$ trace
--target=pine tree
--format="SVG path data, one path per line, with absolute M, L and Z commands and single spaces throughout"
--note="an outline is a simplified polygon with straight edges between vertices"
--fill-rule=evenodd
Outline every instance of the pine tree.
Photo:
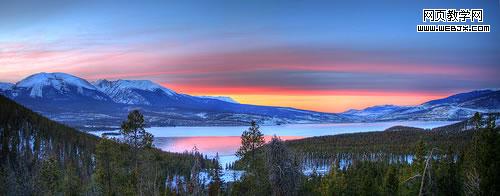
M 128 114 L 127 120 L 122 123 L 120 132 L 124 137 L 125 142 L 137 149 L 142 148 L 148 147 L 152 147 L 153 135 L 145 131 L 145 126 L 144 117 L 138 110 L 134 110 Z
M 424 168 L 426 152 L 426 148 L 425 144 L 423 140 L 419 140 L 415 147 L 414 154 L 415 152 L 413 159 L 412 164 L 416 173 L 422 173 Z
M 497 128 L 496 127 L 496 116 L 493 114 L 492 114 L 488 115 L 488 116 L 486 128 L 491 129 Z
M 100 188 L 103 195 L 111 195 L 116 194 L 115 190 L 116 190 L 115 186 L 117 186 L 115 179 L 119 176 L 115 175 L 117 174 L 114 157 L 119 152 L 114 152 L 113 149 L 114 142 L 108 139 L 104 138 L 100 140 L 100 141 L 96 147 L 96 157 L 97 161 L 96 172 L 97 182 Z
M 456 195 L 460 195 L 461 189 L 460 176 L 459 178 L 457 163 L 455 163 L 454 158 L 454 154 L 450 147 L 444 157 L 440 162 L 439 167 L 437 171 L 438 176 L 437 177 L 437 186 L 439 195 L 449 195 L 451 196 Z
M 412 167 L 413 175 L 420 176 L 419 178 L 415 178 L 419 180 L 413 180 L 412 182 L 408 182 L 412 185 L 409 188 L 410 193 L 407 193 L 411 195 L 415 195 L 419 194 L 420 186 L 422 183 L 422 177 L 424 172 L 426 157 L 426 146 L 423 140 L 419 140 L 415 147 L 414 152 L 414 154 L 411 167 Z
M 387 172 L 384 181 L 384 187 L 386 195 L 397 195 L 398 191 L 399 183 L 398 175 L 396 170 L 395 167 L 389 166 L 389 168 L 387 170 Z
M 482 115 L 478 112 L 476 112 L 472 118 L 472 121 L 474 125 L 475 129 L 480 129 L 482 126 Z
M 249 128 L 241 134 L 241 145 L 236 154 L 239 158 L 250 158 L 250 169 L 256 171 L 259 163 L 257 163 L 255 155 L 255 151 L 260 147 L 264 145 L 264 135 L 260 130 L 260 128 L 258 124 L 254 121 L 252 121 Z M 248 157 L 249 152 L 250 153 L 250 157 Z
M 252 121 L 250 126 L 249 129 L 243 132 L 241 138 L 241 145 L 239 149 L 236 154 L 237 156 L 241 158 L 246 157 L 248 153 L 251 153 L 251 158 L 253 162 L 255 159 L 255 150 L 260 147 L 264 145 L 264 143 L 265 143 L 263 134 L 261 133 L 259 125 L 254 121 Z
M 475 142 L 476 156 L 474 162 L 480 179 L 479 184 L 480 189 L 482 194 L 487 195 L 496 195 L 500 194 L 500 135 L 499 130 L 493 127 L 496 123 L 494 122 L 496 118 L 489 118 L 488 127 L 481 129 Z
M 132 155 L 134 164 L 134 168 L 131 175 L 129 183 L 136 186 L 136 190 L 141 191 L 138 181 L 140 178 L 140 172 L 138 166 L 139 149 L 147 148 L 151 148 L 153 140 L 153 135 L 149 133 L 145 130 L 145 126 L 144 117 L 138 110 L 134 110 L 128 114 L 127 120 L 122 123 L 120 132 L 124 137 L 124 141 L 132 147 L 133 149 Z
M 211 181 L 209 185 L 209 195 L 213 196 L 216 195 L 220 195 L 222 192 L 222 186 L 224 182 L 223 181 L 221 177 L 222 175 L 222 169 L 219 163 L 219 156 L 217 152 L 215 159 L 214 157 L 214 167 L 211 171 L 210 175 L 211 177 Z
M 42 193 L 45 195 L 54 195 L 60 192 L 62 175 L 57 162 L 57 159 L 53 158 L 49 158 L 49 159 L 43 161 L 41 167 L 39 181 Z

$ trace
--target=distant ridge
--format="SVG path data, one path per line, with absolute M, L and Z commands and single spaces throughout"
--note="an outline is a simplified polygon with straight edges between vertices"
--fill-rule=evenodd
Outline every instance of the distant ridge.
M 500 90 L 486 89 L 456 94 L 442 99 L 434 100 L 415 106 L 382 105 L 369 107 L 362 110 L 349 110 L 339 114 L 310 111 L 286 107 L 261 106 L 238 103 L 229 97 L 215 96 L 193 96 L 179 93 L 148 80 L 98 80 L 91 83 L 82 78 L 64 73 L 39 73 L 29 76 L 15 84 L 7 83 L 0 83 L 0 93 L 54 120 L 84 129 L 108 129 L 117 126 L 130 109 L 141 109 L 150 120 L 149 124 L 153 126 L 222 126 L 245 125 L 254 120 L 263 125 L 274 125 L 294 123 L 335 123 L 389 121 L 457 121 L 467 119 L 476 112 L 486 113 L 500 112 Z
M 402 120 L 464 120 L 471 116 L 476 112 L 485 113 L 500 112 L 500 90 L 484 89 L 469 92 L 456 94 L 442 99 L 432 100 L 416 106 L 405 106 L 385 105 L 368 107 L 362 110 L 349 110 L 341 114 L 354 116 L 355 118 L 360 119 L 381 121 Z
M 214 99 L 227 102 L 232 103 L 240 103 L 238 102 L 232 98 L 227 96 L 196 96 L 202 98 Z

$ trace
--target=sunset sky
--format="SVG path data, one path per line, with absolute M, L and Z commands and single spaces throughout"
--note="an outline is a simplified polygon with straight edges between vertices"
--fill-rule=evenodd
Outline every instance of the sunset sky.
M 440 1 L 271 1 L 164 1 L 131 3 L 107 1 L 94 2 L 86 1 L 53 1 L 49 3 L 40 1 L 11 3 L 0 1 L 0 82 L 15 82 L 29 75 L 40 72 L 65 72 L 90 80 L 105 79 L 145 79 L 154 81 L 178 92 L 196 95 L 219 95 L 230 96 L 242 103 L 285 106 L 328 112 L 341 112 L 350 108 L 360 109 L 371 105 L 384 104 L 412 105 L 460 92 L 476 89 L 500 87 L 500 34 L 497 30 L 500 26 L 500 1 Z M 484 24 L 491 24 L 491 33 L 416 33 L 416 25 L 421 24 L 422 8 L 484 8 Z

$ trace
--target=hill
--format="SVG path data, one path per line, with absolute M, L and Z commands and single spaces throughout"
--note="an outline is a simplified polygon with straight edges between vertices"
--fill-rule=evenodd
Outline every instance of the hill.
M 500 112 L 500 90 L 485 89 L 456 94 L 442 99 L 433 100 L 414 106 L 405 106 L 385 105 L 369 107 L 362 110 L 349 110 L 341 114 L 352 116 L 355 119 L 367 121 L 383 121 L 406 120 L 464 120 L 472 116 L 475 112 L 486 113 Z
M 0 192 L 10 195 L 31 195 L 35 193 L 43 195 L 77 194 L 88 195 L 102 194 L 107 190 L 109 194 L 118 194 L 133 193 L 138 191 L 131 183 L 135 180 L 143 183 L 141 190 L 145 193 L 166 192 L 169 187 L 165 187 L 165 182 L 171 181 L 172 177 L 181 176 L 185 179 L 189 176 L 191 168 L 196 159 L 202 160 L 201 168 L 210 166 L 211 162 L 200 157 L 203 155 L 180 154 L 163 152 L 156 149 L 142 149 L 138 151 L 140 162 L 138 166 L 141 170 L 140 174 L 135 173 L 131 164 L 133 151 L 130 146 L 107 139 L 101 139 L 97 137 L 77 130 L 53 121 L 30 110 L 5 97 L 0 95 L 0 185 Z
M 389 128 L 383 131 L 344 134 L 328 136 L 313 137 L 295 140 L 285 141 L 291 148 L 298 152 L 314 156 L 318 154 L 327 157 L 334 157 L 340 154 L 351 154 L 357 156 L 354 154 L 376 154 L 381 152 L 385 155 L 395 155 L 397 156 L 411 154 L 414 152 L 414 148 L 421 140 L 430 146 L 437 147 L 441 149 L 446 149 L 451 148 L 454 152 L 462 151 L 472 139 L 474 132 L 473 130 L 467 130 L 457 129 L 462 128 L 463 123 L 456 123 L 458 124 L 435 128 L 430 130 L 412 127 L 397 126 Z
M 475 118 L 454 124 L 433 129 L 422 129 L 413 127 L 395 126 L 382 131 L 356 133 L 306 138 L 295 140 L 282 141 L 276 138 L 236 162 L 232 167 L 249 170 L 253 175 L 243 176 L 241 183 L 235 186 L 235 190 L 245 193 L 248 184 L 255 183 L 255 176 L 268 175 L 269 182 L 277 175 L 283 175 L 287 182 L 293 182 L 302 180 L 303 184 L 299 190 L 300 195 L 444 195 L 474 195 L 474 193 L 484 193 L 488 195 L 494 195 L 500 190 L 498 170 L 500 163 L 499 156 L 500 128 L 495 126 L 495 113 L 484 118 Z M 286 173 L 295 168 L 301 168 L 306 177 L 302 178 Z M 274 184 L 263 181 L 258 190 L 262 192 L 271 189 Z

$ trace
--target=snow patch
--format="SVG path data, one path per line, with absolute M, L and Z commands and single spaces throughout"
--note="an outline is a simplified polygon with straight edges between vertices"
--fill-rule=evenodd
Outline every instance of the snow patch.
M 39 73 L 30 76 L 22 80 L 15 85 L 16 88 L 25 88 L 30 89 L 30 97 L 43 97 L 43 88 L 49 86 L 61 92 L 66 92 L 69 90 L 69 86 L 73 86 L 77 88 L 78 93 L 83 94 L 83 89 L 98 90 L 85 80 L 68 74 L 62 73 Z
M 231 103 L 240 103 L 238 102 L 232 98 L 227 96 L 196 96 L 200 98 L 213 99 L 218 100 Z
M 96 87 L 102 91 L 106 91 L 110 88 L 117 90 L 131 89 L 135 89 L 154 92 L 158 90 L 160 90 L 168 95 L 175 95 L 176 93 L 174 91 L 148 80 L 120 80 L 122 79 L 114 81 L 102 80 L 98 80 L 92 83 L 96 86 Z
M 173 91 L 162 86 L 147 80 L 118 80 L 114 81 L 102 80 L 98 80 L 92 83 L 96 88 L 110 97 L 117 103 L 151 105 L 150 101 L 146 98 L 139 92 L 136 90 L 144 91 L 161 93 L 167 96 L 175 96 L 178 94 Z

